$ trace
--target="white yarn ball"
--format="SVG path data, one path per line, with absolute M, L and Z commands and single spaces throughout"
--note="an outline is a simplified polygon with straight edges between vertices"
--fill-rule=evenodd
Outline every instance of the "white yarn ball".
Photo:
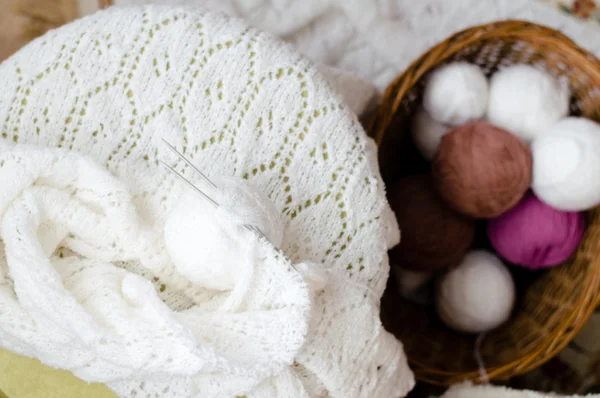
M 548 133 L 535 139 L 531 146 L 533 165 L 532 188 L 540 200 L 557 209 L 567 211 L 580 211 L 589 209 L 600 204 L 600 125 L 588 119 L 576 117 L 569 117 L 560 121 L 551 128 Z
M 467 254 L 459 266 L 449 271 L 442 279 L 439 285 L 436 300 L 438 313 L 443 322 L 458 331 L 473 333 L 478 333 L 492 330 L 506 321 L 510 316 L 515 300 L 515 286 L 510 273 L 504 264 L 493 254 L 483 251 L 473 251 Z
M 489 95 L 488 82 L 484 73 L 477 65 L 464 62 L 456 62 L 442 66 L 434 71 L 427 82 L 423 96 L 423 106 L 432 118 L 443 124 L 456 126 L 472 120 L 476 120 L 484 117 Z
M 426 159 L 430 160 L 434 157 L 443 136 L 450 128 L 432 118 L 424 109 L 420 109 L 413 117 L 411 125 L 411 132 L 413 139 L 415 145 Z
M 249 266 L 250 257 L 249 250 L 256 237 L 242 226 L 246 224 L 257 226 L 273 244 L 279 247 L 283 236 L 283 227 L 278 213 L 268 197 L 243 180 L 229 178 L 214 180 L 219 190 L 201 189 L 219 203 L 219 208 L 215 209 L 208 201 L 191 190 L 185 190 L 167 216 L 164 228 L 164 234 L 166 249 L 178 272 L 199 286 L 214 290 L 232 290 L 244 272 L 244 268 Z
M 546 72 L 529 65 L 518 64 L 506 68 L 494 74 L 491 79 L 487 116 L 488 121 L 528 142 L 538 136 L 547 132 L 553 124 L 568 114 L 570 93 L 567 85 L 562 83 Z

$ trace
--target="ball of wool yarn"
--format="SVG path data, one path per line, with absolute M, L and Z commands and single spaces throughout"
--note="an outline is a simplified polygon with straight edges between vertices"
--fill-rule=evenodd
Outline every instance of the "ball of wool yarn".
M 545 268 L 560 264 L 570 257 L 576 250 L 584 234 L 585 224 L 583 214 L 576 212 L 566 212 L 555 209 L 542 202 L 530 192 L 517 205 L 500 216 L 489 221 L 487 228 L 489 238 L 492 245 L 499 255 L 511 263 L 533 269 Z
M 244 180 L 233 178 L 220 178 L 214 180 L 219 190 L 201 189 L 219 204 L 218 210 L 209 201 L 190 190 L 185 190 L 168 213 L 164 228 L 164 234 L 166 249 L 177 271 L 194 283 L 203 288 L 222 291 L 233 289 L 238 281 L 249 266 L 251 246 L 256 237 L 244 228 L 245 224 L 256 226 L 279 248 L 283 235 L 283 227 L 278 213 L 268 197 Z
M 426 84 L 423 95 L 423 106 L 433 119 L 441 123 L 455 126 L 473 120 L 482 118 L 485 113 L 489 96 L 488 81 L 484 73 L 477 65 L 464 62 L 455 62 L 443 66 L 433 71 Z
M 570 117 L 561 120 L 551 128 L 549 132 L 533 141 L 531 147 L 533 162 L 532 189 L 541 200 L 557 209 L 568 211 L 580 211 L 589 209 L 600 204 L 600 125 L 588 119 L 576 117 Z
M 411 128 L 411 132 L 414 144 L 425 158 L 429 160 L 433 158 L 438 148 L 442 137 L 449 129 L 449 127 L 433 119 L 424 109 L 420 109 L 412 118 Z
M 474 239 L 475 227 L 475 222 L 451 209 L 439 196 L 435 191 L 429 175 L 414 175 L 402 179 L 395 184 L 391 190 L 389 197 L 390 204 L 395 213 L 402 232 L 401 242 L 390 253 L 392 263 L 410 269 L 423 272 L 439 269 L 457 264 L 469 249 Z
M 455 128 L 443 136 L 432 165 L 432 172 L 436 188 L 449 205 L 458 211 L 475 218 L 488 218 L 497 216 L 516 204 L 526 192 L 530 184 L 531 178 L 532 160 L 529 148 L 521 141 L 509 133 L 486 122 L 476 121 Z
M 567 85 L 563 84 L 546 72 L 529 65 L 519 64 L 505 68 L 492 76 L 490 84 L 490 93 L 487 112 L 487 120 L 528 142 L 538 136 L 547 132 L 554 123 L 568 114 L 570 93 Z
M 515 300 L 515 285 L 510 273 L 504 264 L 493 254 L 483 251 L 472 251 L 466 255 L 462 262 L 443 276 L 437 288 L 436 303 L 438 314 L 443 322 L 448 326 L 460 332 L 475 333 L 485 332 L 494 329 L 506 321 L 510 316 Z

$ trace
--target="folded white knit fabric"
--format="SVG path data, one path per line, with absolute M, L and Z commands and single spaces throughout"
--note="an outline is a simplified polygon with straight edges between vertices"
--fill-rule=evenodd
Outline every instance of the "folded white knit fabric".
M 399 231 L 386 199 L 376 160 L 376 147 L 365 135 L 356 118 L 309 62 L 275 39 L 219 14 L 184 8 L 150 7 L 108 10 L 53 31 L 30 44 L 0 66 L 0 235 L 4 249 L 0 258 L 0 345 L 13 351 L 71 371 L 85 380 L 105 382 L 122 397 L 146 396 L 193 397 L 401 397 L 415 384 L 400 343 L 384 330 L 379 319 L 379 302 L 389 273 L 386 250 L 398 242 Z M 200 178 L 162 143 L 165 138 L 212 179 L 225 175 L 244 179 L 270 198 L 283 223 L 282 250 L 298 269 L 261 240 L 253 241 L 248 256 L 252 272 L 245 273 L 240 286 L 235 278 L 209 289 L 198 281 L 205 277 L 176 266 L 178 242 L 165 245 L 165 220 L 189 188 L 160 165 L 161 159 L 197 184 Z M 303 277 L 319 282 L 317 270 L 328 275 L 324 291 L 309 287 Z M 191 226 L 176 225 L 184 236 L 195 236 Z
M 89 160 L 66 150 L 33 148 L 19 145 L 0 152 L 0 179 L 3 183 L 0 204 L 2 219 L 0 235 L 5 246 L 7 273 L 4 277 L 5 309 L 1 316 L 3 339 L 16 341 L 19 345 L 10 348 L 58 367 L 71 370 L 84 380 L 123 384 L 125 380 L 154 378 L 158 375 L 190 379 L 175 396 L 192 396 L 196 385 L 207 396 L 225 396 L 243 393 L 289 366 L 305 341 L 310 313 L 310 293 L 301 276 L 277 253 L 257 239 L 252 258 L 253 272 L 239 305 L 228 311 L 208 311 L 203 307 L 209 300 L 200 301 L 187 281 L 169 280 L 170 286 L 179 285 L 179 293 L 188 297 L 189 305 L 161 300 L 151 282 L 118 266 L 118 262 L 137 261 L 143 269 L 161 276 L 166 259 L 157 242 L 161 241 L 160 232 L 144 228 L 139 221 L 131 198 L 124 186 L 106 171 Z M 273 294 L 275 288 L 286 294 Z

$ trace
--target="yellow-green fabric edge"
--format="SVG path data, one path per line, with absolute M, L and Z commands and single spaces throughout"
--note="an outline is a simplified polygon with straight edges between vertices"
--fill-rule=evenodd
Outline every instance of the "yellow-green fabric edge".
M 22 357 L 0 348 L 0 398 L 79 398 L 83 397 L 90 398 L 117 398 L 115 394 L 104 385 L 95 383 L 90 384 L 77 378 L 70 372 L 51 368 L 34 359 Z

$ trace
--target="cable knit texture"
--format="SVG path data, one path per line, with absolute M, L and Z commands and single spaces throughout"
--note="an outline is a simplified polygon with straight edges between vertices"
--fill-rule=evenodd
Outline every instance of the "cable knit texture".
M 0 342 L 5 348 L 73 372 L 84 380 L 105 382 L 122 397 L 310 397 L 393 397 L 405 395 L 414 383 L 400 343 L 381 327 L 378 306 L 389 272 L 386 250 L 399 241 L 398 227 L 386 201 L 373 142 L 366 137 L 355 116 L 341 102 L 313 66 L 277 40 L 224 15 L 192 9 L 151 6 L 143 8 L 110 9 L 44 35 L 0 65 L 0 232 L 3 248 L 0 260 Z M 313 290 L 286 258 L 259 239 L 248 248 L 252 268 L 243 290 L 210 290 L 193 283 L 178 271 L 166 250 L 163 229 L 169 212 L 189 188 L 160 165 L 161 159 L 197 183 L 198 177 L 162 144 L 164 137 L 212 179 L 222 175 L 245 179 L 270 198 L 279 213 L 284 230 L 280 247 L 292 263 L 299 263 Z M 313 285 L 324 286 L 319 271 L 328 275 L 322 292 Z

